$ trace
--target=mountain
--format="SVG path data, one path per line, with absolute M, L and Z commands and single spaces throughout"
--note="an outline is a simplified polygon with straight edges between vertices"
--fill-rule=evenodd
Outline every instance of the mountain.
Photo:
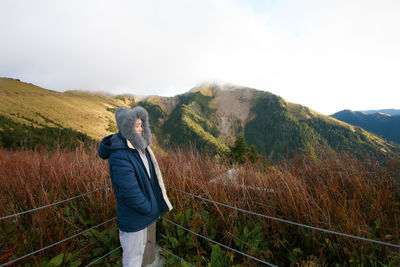
M 391 115 L 387 113 L 383 113 L 379 112 L 375 113 L 367 113 L 358 111 L 344 110 L 331 115 L 331 116 L 335 118 L 348 123 L 354 125 L 361 127 L 368 131 L 373 133 L 387 140 L 395 142 L 400 144 L 400 115 Z
M 368 114 L 379 113 L 383 113 L 391 115 L 400 115 L 400 110 L 396 109 L 383 109 L 379 110 L 370 110 L 360 111 Z
M 64 129 L 74 133 L 82 133 L 97 142 L 100 138 L 117 130 L 114 119 L 114 111 L 118 106 L 129 107 L 141 104 L 148 110 L 155 143 L 162 147 L 171 146 L 196 146 L 199 150 L 222 154 L 229 152 L 229 146 L 233 145 L 237 135 L 243 134 L 248 146 L 254 144 L 258 152 L 272 159 L 278 159 L 287 155 L 292 156 L 297 152 L 314 154 L 322 149 L 351 152 L 361 157 L 368 156 L 381 159 L 387 156 L 399 155 L 400 147 L 390 143 L 362 129 L 314 111 L 302 105 L 290 103 L 282 98 L 271 93 L 241 86 L 222 86 L 215 84 L 204 84 L 194 88 L 186 93 L 172 97 L 151 96 L 140 98 L 128 95 L 118 96 L 111 96 L 99 93 L 92 93 L 77 91 L 57 92 L 41 88 L 34 85 L 7 78 L 0 78 L 0 114 L 6 119 L 23 126 L 26 133 L 32 132 L 32 127 L 39 129 L 46 129 L 51 132 L 55 129 Z M 14 128 L 0 121 L 0 135 L 7 135 Z
M 184 145 L 193 142 L 201 149 L 216 151 L 226 151 L 224 144 L 227 146 L 232 145 L 238 134 L 244 134 L 247 145 L 255 145 L 258 152 L 268 157 L 277 159 L 288 154 L 292 157 L 296 151 L 314 153 L 322 149 L 330 148 L 336 151 L 347 151 L 362 157 L 369 155 L 375 158 L 381 158 L 399 153 L 399 146 L 392 145 L 380 138 L 362 129 L 321 114 L 302 105 L 290 103 L 280 97 L 270 93 L 250 88 L 235 86 L 220 86 L 213 84 L 205 84 L 191 90 L 185 94 L 164 100 L 164 105 L 170 101 L 175 103 L 167 105 L 174 108 L 166 110 L 150 97 L 142 100 L 139 104 L 144 106 L 149 110 L 157 110 L 156 115 L 150 112 L 150 116 L 158 117 L 158 121 L 153 130 L 162 134 L 160 140 L 163 145 Z

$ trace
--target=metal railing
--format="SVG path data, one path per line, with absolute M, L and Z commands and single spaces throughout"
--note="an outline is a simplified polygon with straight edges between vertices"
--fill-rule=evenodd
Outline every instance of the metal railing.
M 189 196 L 194 197 L 203 201 L 215 204 L 220 206 L 263 218 L 293 225 L 327 233 L 354 239 L 374 243 L 381 245 L 388 246 L 396 248 L 400 248 L 400 245 L 357 236 L 330 230 L 303 224 L 283 219 L 265 215 L 239 208 L 232 206 L 196 195 L 167 185 L 168 188 Z M 116 219 L 116 216 L 104 222 L 85 230 L 59 241 L 32 252 L 29 253 L 0 265 L 0 267 L 6 266 L 28 257 L 69 240 L 112 221 Z M 267 262 L 218 242 L 184 227 L 164 217 L 162 219 L 173 225 L 211 242 L 241 255 L 249 258 L 253 260 L 269 266 L 275 266 L 274 264 Z M 108 185 L 73 197 L 36 208 L 6 216 L 0 217 L 0 221 L 29 213 L 53 206 L 73 200 L 110 187 L 112 185 Z M 122 247 L 118 247 L 93 261 L 85 266 L 89 266 L 106 257 Z M 151 242 L 162 250 L 186 263 L 193 266 L 195 266 L 171 252 L 159 246 L 155 243 Z

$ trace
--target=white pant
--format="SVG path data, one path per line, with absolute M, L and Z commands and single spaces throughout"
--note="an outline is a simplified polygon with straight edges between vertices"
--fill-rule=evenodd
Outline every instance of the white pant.
M 144 229 L 137 232 L 127 232 L 119 231 L 119 237 L 123 252 L 122 262 L 124 267 L 141 267 L 145 248 L 147 240 L 147 228 Z

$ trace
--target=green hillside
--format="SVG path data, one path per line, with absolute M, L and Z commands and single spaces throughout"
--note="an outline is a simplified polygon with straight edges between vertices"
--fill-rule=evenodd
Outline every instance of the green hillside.
M 81 147 L 88 148 L 93 144 L 95 144 L 95 140 L 94 140 L 83 133 L 59 126 L 55 127 L 51 127 L 42 125 L 40 128 L 32 125 L 29 125 L 13 121 L 13 120 L 2 115 L 0 115 L 0 147 L 13 150 L 22 148 L 31 150 L 45 148 L 48 150 L 56 150 L 57 148 L 66 149 L 73 149 Z
M 149 97 L 138 103 L 148 111 L 150 119 L 151 128 L 159 144 L 165 147 L 170 146 L 183 146 L 187 147 L 193 145 L 198 149 L 202 151 L 208 151 L 214 153 L 224 153 L 228 152 L 228 147 L 223 141 L 218 138 L 220 133 L 216 125 L 209 118 L 215 116 L 216 109 L 210 107 L 210 102 L 213 97 L 202 92 L 190 92 L 171 98 Z
M 332 115 L 331 116 L 337 119 L 348 123 L 354 125 L 361 127 L 366 130 L 375 134 L 387 140 L 400 144 L 400 115 L 392 115 L 378 112 L 374 113 L 367 113 L 356 111 L 347 110 L 343 110 Z M 392 110 L 393 113 L 396 110 Z
M 247 123 L 245 129 L 245 138 L 248 143 L 256 145 L 258 151 L 266 155 L 285 155 L 288 151 L 291 156 L 297 150 L 301 152 L 313 152 L 317 149 L 329 147 L 338 152 L 350 152 L 359 157 L 363 157 L 367 155 L 371 156 L 375 158 L 383 159 L 388 155 L 394 155 L 399 148 L 390 144 L 358 127 L 354 127 L 330 118 L 312 111 L 304 106 L 288 103 L 283 99 L 274 95 L 260 92 L 255 96 L 252 111 L 256 117 Z
M 162 129 L 167 136 L 170 144 L 181 146 L 195 145 L 200 150 L 206 150 L 215 153 L 228 153 L 228 148 L 225 143 L 218 139 L 219 132 L 216 126 L 206 118 L 201 116 L 194 110 L 185 104 L 179 104 L 174 110 L 167 121 L 163 124 Z
M 258 152 L 271 157 L 284 155 L 288 152 L 292 155 L 297 148 L 300 151 L 313 151 L 320 142 L 318 134 L 314 131 L 313 127 L 311 127 L 298 118 L 299 113 L 289 112 L 287 103 L 283 99 L 271 94 L 261 93 L 260 91 L 254 98 L 254 104 L 251 110 L 255 117 L 246 124 L 244 130 L 245 138 L 248 144 L 254 144 L 257 148 Z

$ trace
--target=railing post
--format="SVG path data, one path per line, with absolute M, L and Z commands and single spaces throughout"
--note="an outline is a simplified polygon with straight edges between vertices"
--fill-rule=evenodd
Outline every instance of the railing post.
M 145 250 L 143 257 L 142 267 L 143 265 L 143 267 L 154 262 L 155 258 L 155 247 L 154 243 L 156 243 L 156 221 L 147 228 L 147 240 L 153 242 L 151 243 L 147 242 Z

